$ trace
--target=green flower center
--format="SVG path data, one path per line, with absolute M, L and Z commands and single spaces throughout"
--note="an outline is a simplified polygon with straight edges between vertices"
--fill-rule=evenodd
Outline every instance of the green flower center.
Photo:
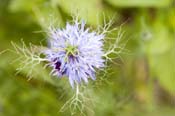
M 67 45 L 66 49 L 65 47 L 66 55 L 67 56 L 76 56 L 78 54 L 78 50 L 77 46 L 73 46 L 69 44 L 70 45 Z

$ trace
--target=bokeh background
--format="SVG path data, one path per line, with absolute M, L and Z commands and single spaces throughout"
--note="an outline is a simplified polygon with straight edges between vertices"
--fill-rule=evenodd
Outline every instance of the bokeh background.
M 59 79 L 49 76 L 49 69 L 43 69 L 43 64 L 40 65 L 34 68 L 32 74 L 32 78 L 28 81 L 27 73 L 30 69 L 27 68 L 16 74 L 16 70 L 20 65 L 20 61 L 15 61 L 19 56 L 10 50 L 14 49 L 11 43 L 12 41 L 21 46 L 21 38 L 27 45 L 30 43 L 37 45 L 43 44 L 44 46 L 47 42 L 47 35 L 45 31 L 51 23 L 52 24 L 58 27 L 64 27 L 65 23 L 72 20 L 72 14 L 79 12 L 78 13 L 79 17 L 87 21 L 87 25 L 95 28 L 100 25 L 103 25 L 104 19 L 108 21 L 113 18 L 114 23 L 113 23 L 111 28 L 116 28 L 121 27 L 122 32 L 124 32 L 123 36 L 118 45 L 125 46 L 123 50 L 114 61 L 118 64 L 110 63 L 109 66 L 111 67 L 103 78 L 100 78 L 100 73 L 96 82 L 91 82 L 85 89 L 87 94 L 91 96 L 91 103 L 85 103 L 93 112 L 85 108 L 84 113 L 89 116 L 175 116 L 175 30 L 175 1 L 169 0 L 0 0 L 0 49 L 1 53 L 0 58 L 0 116 L 67 116 L 71 115 L 71 111 L 68 107 L 64 112 L 60 112 L 60 109 L 67 100 L 72 96 L 74 92 L 69 85 L 67 78 Z M 78 116 L 83 114 L 77 111 L 74 115 Z M 112 32 L 115 34 L 120 32 Z

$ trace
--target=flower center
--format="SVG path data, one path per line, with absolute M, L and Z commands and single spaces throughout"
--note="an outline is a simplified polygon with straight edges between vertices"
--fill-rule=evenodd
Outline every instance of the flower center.
M 69 56 L 76 56 L 78 52 L 78 50 L 77 46 L 67 45 L 66 49 L 65 47 L 66 53 L 66 55 Z

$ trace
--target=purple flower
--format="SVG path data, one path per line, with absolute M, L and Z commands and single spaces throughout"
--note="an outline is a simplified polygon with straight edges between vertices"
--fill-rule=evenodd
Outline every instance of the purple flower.
M 67 23 L 65 29 L 57 29 L 53 28 L 50 30 L 50 34 L 49 43 L 50 43 L 49 48 L 47 48 L 44 52 L 45 56 L 46 54 L 46 59 L 48 59 L 50 66 L 53 67 L 52 74 L 61 77 L 65 76 L 69 78 L 70 83 L 73 88 L 74 84 L 82 82 L 82 80 L 87 83 L 88 82 L 88 78 L 95 79 L 95 73 L 96 69 L 98 69 L 104 67 L 104 60 L 102 57 L 104 53 L 103 50 L 103 43 L 104 35 L 102 34 L 98 34 L 95 32 L 91 32 L 90 33 L 89 28 L 85 29 L 85 23 L 83 20 L 80 25 L 79 21 L 75 21 L 75 23 L 71 25 L 72 24 Z

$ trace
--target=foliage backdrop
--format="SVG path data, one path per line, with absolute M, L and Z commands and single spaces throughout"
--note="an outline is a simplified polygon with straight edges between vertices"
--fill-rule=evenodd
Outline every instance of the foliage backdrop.
M 10 41 L 20 44 L 22 38 L 26 44 L 32 43 L 38 45 L 41 43 L 45 45 L 47 37 L 45 31 L 51 23 L 52 24 L 58 27 L 64 27 L 66 21 L 71 21 L 71 15 L 78 12 L 79 17 L 87 21 L 88 26 L 96 27 L 103 24 L 104 19 L 108 22 L 112 17 L 114 22 L 111 28 L 117 28 L 121 27 L 124 34 L 121 40 L 120 44 L 125 45 L 125 49 L 115 60 L 117 64 L 110 63 L 111 68 L 106 76 L 101 80 L 97 78 L 97 84 L 91 83 L 86 92 L 92 96 L 93 105 L 89 107 L 95 112 L 87 110 L 86 115 L 91 116 L 160 116 L 175 116 L 175 63 L 174 59 L 175 55 L 175 1 L 169 0 L 0 0 L 0 51 L 2 51 L 0 56 L 0 115 L 5 116 L 42 116 L 71 115 L 69 109 L 64 112 L 58 112 L 63 105 L 71 96 L 73 91 L 69 86 L 66 79 L 59 79 L 49 76 L 49 71 L 42 68 L 42 64 L 36 67 L 34 70 L 32 79 L 29 82 L 26 74 L 29 69 L 26 69 L 15 75 L 16 70 L 19 66 L 19 62 L 12 62 L 19 56 L 6 49 L 14 49 Z M 74 115 L 81 115 L 80 112 Z M 117 32 L 113 32 L 114 36 Z

